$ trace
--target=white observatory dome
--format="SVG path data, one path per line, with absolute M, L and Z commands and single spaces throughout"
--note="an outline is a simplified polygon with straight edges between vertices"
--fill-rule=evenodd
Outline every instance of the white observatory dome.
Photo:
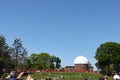
M 74 63 L 75 64 L 88 64 L 88 62 L 87 58 L 82 56 L 79 56 L 75 58 Z

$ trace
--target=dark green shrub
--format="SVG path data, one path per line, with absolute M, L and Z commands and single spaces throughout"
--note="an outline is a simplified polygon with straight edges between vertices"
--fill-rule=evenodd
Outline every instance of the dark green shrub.
M 3 73 L 1 77 L 3 79 L 5 79 L 8 75 L 8 73 Z

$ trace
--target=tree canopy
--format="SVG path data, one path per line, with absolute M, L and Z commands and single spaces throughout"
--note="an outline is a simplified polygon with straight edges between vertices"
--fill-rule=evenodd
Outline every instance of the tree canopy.
M 60 57 L 52 56 L 51 55 L 47 53 L 43 53 L 37 54 L 34 53 L 30 55 L 28 59 L 28 63 L 30 67 L 31 68 L 40 69 L 38 70 L 47 69 L 57 69 L 61 67 L 60 65 L 61 61 L 59 58 Z
M 3 68 L 7 69 L 16 68 L 16 69 L 23 68 L 27 68 L 31 69 L 29 68 L 36 69 L 59 69 L 61 67 L 60 62 L 61 64 L 61 60 L 60 60 L 58 56 L 57 58 L 54 54 L 53 56 L 47 53 L 43 53 L 37 54 L 34 53 L 29 56 L 28 55 L 26 48 L 23 47 L 22 42 L 19 38 L 16 38 L 14 41 L 12 46 L 8 46 L 8 43 L 7 45 L 6 40 L 4 36 L 2 35 L 0 35 L 0 70 L 4 69 Z
M 113 71 L 120 71 L 119 67 L 120 69 L 120 44 L 115 42 L 107 42 L 103 44 L 102 44 L 98 47 L 95 55 L 95 59 L 97 60 L 96 65 L 99 70 L 103 73 L 105 73 L 109 74 Z
M 7 69 L 16 68 L 16 67 L 19 63 L 19 67 L 23 67 L 23 64 L 24 66 L 27 58 L 27 53 L 26 49 L 22 46 L 22 41 L 21 40 L 16 38 L 14 41 L 13 46 L 8 46 L 8 43 L 7 45 L 6 40 L 4 36 L 2 34 L 0 37 L 0 70 L 4 69 L 3 68 Z
M 9 68 L 11 63 L 12 63 L 10 55 L 10 48 L 6 42 L 6 41 L 5 37 L 1 35 L 0 38 L 0 69 L 5 68 L 3 67 Z
M 20 39 L 16 38 L 14 41 L 12 50 L 13 50 L 12 54 L 11 55 L 12 59 L 15 61 L 16 69 L 18 66 L 23 67 L 25 66 L 26 60 L 28 56 L 28 54 L 26 50 L 27 49 L 22 46 L 22 41 Z

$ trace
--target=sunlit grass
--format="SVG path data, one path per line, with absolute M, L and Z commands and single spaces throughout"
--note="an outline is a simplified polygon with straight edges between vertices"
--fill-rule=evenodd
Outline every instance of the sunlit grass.
M 31 74 L 32 76 L 33 77 L 37 80 L 41 80 L 46 79 L 47 80 L 47 78 L 52 78 L 53 79 L 54 78 L 56 80 L 84 80 L 84 78 L 89 78 L 91 80 L 98 80 L 98 78 L 102 75 L 95 73 L 89 73 L 81 72 L 83 73 L 73 72 L 47 72 L 43 73 L 35 73 Z M 110 79 L 108 80 L 112 80 L 112 77 L 107 77 Z

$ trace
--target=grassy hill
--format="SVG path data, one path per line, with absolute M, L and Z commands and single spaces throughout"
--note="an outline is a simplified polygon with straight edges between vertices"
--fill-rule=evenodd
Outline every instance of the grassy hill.
M 80 73 L 76 72 L 47 72 L 43 73 L 35 73 L 31 74 L 32 76 L 33 77 L 37 80 L 49 80 L 49 78 L 51 78 L 55 80 L 84 80 L 85 78 L 89 78 L 89 80 L 98 80 L 98 79 L 101 75 L 97 73 L 90 73 L 84 72 Z M 108 80 L 112 80 L 112 77 L 108 77 Z

